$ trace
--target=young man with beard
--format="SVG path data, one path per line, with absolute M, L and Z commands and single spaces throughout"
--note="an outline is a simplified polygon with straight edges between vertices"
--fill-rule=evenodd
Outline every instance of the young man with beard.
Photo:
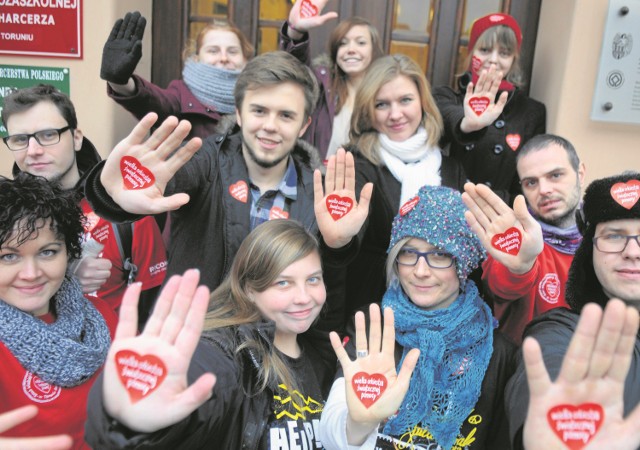
M 481 239 L 489 255 L 483 266 L 483 278 L 493 298 L 494 314 L 499 321 L 501 331 L 519 345 L 522 341 L 522 333 L 526 324 L 539 315 L 550 309 L 566 306 L 565 293 L 568 270 L 581 237 L 576 226 L 575 213 L 579 206 L 585 173 L 584 164 L 580 162 L 573 145 L 565 139 L 558 136 L 546 134 L 531 138 L 520 151 L 517 157 L 517 169 L 526 203 L 521 196 L 515 198 L 513 210 L 486 186 L 467 183 L 463 197 L 471 212 L 466 214 L 470 224 Z M 506 240 L 518 245 L 500 247 Z M 499 240 L 502 233 L 506 234 L 501 242 L 492 244 L 492 240 Z

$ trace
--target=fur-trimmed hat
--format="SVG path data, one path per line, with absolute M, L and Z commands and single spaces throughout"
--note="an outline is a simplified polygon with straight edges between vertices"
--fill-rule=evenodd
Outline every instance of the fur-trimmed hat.
M 593 263 L 593 240 L 597 224 L 622 219 L 640 219 L 640 172 L 625 172 L 622 174 L 593 181 L 586 189 L 582 208 L 576 212 L 576 218 L 578 229 L 582 233 L 583 239 L 574 256 L 570 269 L 565 296 L 568 303 L 575 311 L 580 312 L 583 306 L 589 302 L 595 302 L 604 307 L 609 299 L 603 290 L 594 270 Z
M 507 26 L 513 30 L 518 44 L 518 49 L 520 48 L 522 41 L 522 32 L 516 20 L 510 15 L 496 12 L 487 15 L 480 18 L 476 19 L 472 25 L 470 33 L 468 47 L 469 51 L 472 51 L 478 39 L 482 34 L 485 31 L 490 28 L 501 25 Z
M 479 239 L 468 225 L 464 216 L 466 209 L 459 192 L 447 187 L 437 186 L 423 186 L 415 197 L 406 202 L 400 209 L 399 213 L 393 221 L 389 251 L 403 238 L 409 237 L 422 239 L 432 245 L 453 255 L 455 260 L 457 274 L 460 280 L 465 280 L 472 271 L 479 266 L 480 262 L 485 259 L 486 253 Z

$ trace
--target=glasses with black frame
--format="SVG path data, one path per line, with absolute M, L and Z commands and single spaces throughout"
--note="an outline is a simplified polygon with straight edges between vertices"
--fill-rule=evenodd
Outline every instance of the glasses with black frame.
M 600 251 L 604 253 L 619 253 L 624 251 L 628 244 L 630 239 L 634 239 L 640 247 L 640 235 L 607 234 L 605 235 L 593 238 L 595 247 Z
M 454 256 L 441 250 L 435 250 L 424 252 L 420 252 L 416 250 L 407 248 L 408 249 L 401 249 L 396 256 L 396 262 L 401 265 L 408 266 L 414 266 L 417 264 L 420 257 L 424 258 L 428 266 L 435 269 L 445 269 L 451 267 L 454 262 Z
M 33 136 L 40 146 L 51 146 L 60 142 L 61 134 L 71 129 L 71 126 L 67 126 L 57 129 L 50 129 L 42 130 L 29 134 L 15 134 L 2 138 L 7 147 L 12 151 L 20 151 L 28 148 L 30 139 Z

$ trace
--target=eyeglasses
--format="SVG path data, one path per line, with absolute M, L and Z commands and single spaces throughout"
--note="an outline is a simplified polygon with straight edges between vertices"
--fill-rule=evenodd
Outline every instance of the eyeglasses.
M 7 147 L 12 151 L 19 151 L 28 148 L 30 138 L 34 137 L 40 146 L 50 146 L 59 143 L 61 133 L 71 129 L 71 126 L 67 126 L 59 129 L 51 129 L 43 130 L 30 134 L 16 134 L 2 138 Z
M 443 269 L 451 267 L 453 265 L 454 259 L 453 255 L 439 250 L 425 252 L 421 252 L 410 249 L 401 249 L 396 258 L 396 262 L 401 265 L 410 266 L 415 266 L 417 263 L 420 257 L 423 257 L 427 263 L 429 267 L 436 269 Z
M 606 253 L 619 253 L 623 251 L 628 244 L 629 240 L 634 239 L 640 247 L 640 235 L 632 235 L 610 234 L 605 236 L 595 237 L 593 240 L 596 247 L 599 251 Z

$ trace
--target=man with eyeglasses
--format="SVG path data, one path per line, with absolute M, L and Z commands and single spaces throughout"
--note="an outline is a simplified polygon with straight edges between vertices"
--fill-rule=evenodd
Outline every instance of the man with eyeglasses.
M 483 264 L 483 280 L 488 288 L 484 297 L 493 300 L 493 311 L 500 324 L 499 329 L 517 344 L 521 344 L 523 330 L 532 319 L 551 309 L 566 306 L 565 289 L 568 271 L 576 249 L 581 241 L 581 235 L 576 225 L 575 213 L 579 206 L 586 168 L 580 161 L 573 145 L 561 136 L 546 134 L 531 138 L 516 155 L 517 169 L 526 204 L 522 196 L 516 197 L 513 210 L 486 186 L 467 183 L 463 198 L 470 210 L 467 216 L 469 223 L 481 239 L 489 256 Z M 513 234 L 513 227 L 518 232 L 511 237 L 519 242 L 514 248 L 502 247 L 497 242 L 503 233 Z
M 50 85 L 42 84 L 19 90 L 5 97 L 1 117 L 9 135 L 2 139 L 15 160 L 13 175 L 21 171 L 43 177 L 50 181 L 59 183 L 63 189 L 78 191 L 78 199 L 88 220 L 85 226 L 87 236 L 103 246 L 101 257 L 85 256 L 75 270 L 75 274 L 82 284 L 84 293 L 96 293 L 117 311 L 127 285 L 133 280 L 142 282 L 147 304 L 151 303 L 156 290 L 163 282 L 166 270 L 166 253 L 158 225 L 152 217 L 144 219 L 125 229 L 101 219 L 94 213 L 86 200 L 83 192 L 85 176 L 101 159 L 93 144 L 85 137 L 79 128 L 74 106 L 69 97 Z M 137 272 L 130 270 L 134 266 Z

